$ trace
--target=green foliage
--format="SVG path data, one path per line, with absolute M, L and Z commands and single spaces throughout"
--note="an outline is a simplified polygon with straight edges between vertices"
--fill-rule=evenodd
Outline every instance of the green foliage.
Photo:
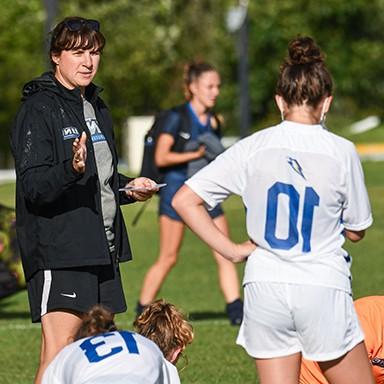
M 22 86 L 26 81 L 40 73 L 43 69 L 44 63 L 43 51 L 44 45 L 43 32 L 44 34 L 44 15 L 41 0 L 0 0 L 1 11 L 0 16 L 0 84 L 1 84 L 0 95 L 0 167 L 5 165 L 7 161 L 8 131 L 17 110 L 21 96 L 21 90 Z
M 327 54 L 327 62 L 335 81 L 335 100 L 331 114 L 346 116 L 351 120 L 363 117 L 370 113 L 381 113 L 384 100 L 384 81 L 380 64 L 384 58 L 384 52 L 382 48 L 384 33 L 382 29 L 384 5 L 383 1 L 377 0 L 368 3 L 362 0 L 341 1 L 331 0 L 318 1 L 296 0 L 273 0 L 266 2 L 253 2 L 250 11 L 251 26 L 250 37 L 250 79 L 254 121 L 274 114 L 275 106 L 272 98 L 278 74 L 279 65 L 287 52 L 287 45 L 290 40 L 298 35 L 311 35 Z
M 93 2 L 77 1 L 68 1 L 62 4 L 61 14 L 80 14 L 102 20 L 102 30 L 108 39 L 97 81 L 105 87 L 103 95 L 112 109 L 117 126 L 121 126 L 127 116 L 152 114 L 162 108 L 166 108 L 183 101 L 182 77 L 183 65 L 195 57 L 201 57 L 210 61 L 218 62 L 219 51 L 216 42 L 222 40 L 220 25 L 224 21 L 225 0 L 191 2 L 164 0 L 155 2 L 148 0 L 141 1 L 111 0 L 107 2 L 100 2 L 96 8 Z
M 111 109 L 116 125 L 116 133 L 119 140 L 123 123 L 128 116 L 152 114 L 161 109 L 183 101 L 182 74 L 184 64 L 195 58 L 202 58 L 215 64 L 222 75 L 223 85 L 218 107 L 227 121 L 225 134 L 238 134 L 238 100 L 236 43 L 238 36 L 227 31 L 225 21 L 229 8 L 239 4 L 233 0 L 203 0 L 195 1 L 173 0 L 108 0 L 57 0 L 60 6 L 56 21 L 70 14 L 100 19 L 107 43 L 96 82 L 104 87 L 103 95 Z M 328 55 L 327 62 L 335 80 L 335 100 L 331 113 L 345 125 L 373 113 L 381 115 L 384 98 L 384 79 L 381 66 L 384 59 L 383 40 L 384 4 L 383 0 L 325 0 L 320 2 L 312 0 L 249 1 L 249 77 L 253 130 L 275 123 L 280 119 L 272 99 L 280 64 L 287 52 L 287 42 L 299 34 L 313 36 Z M 6 165 L 7 133 L 19 104 L 21 85 L 41 73 L 46 66 L 44 27 L 46 19 L 42 0 L 0 0 L 2 11 L 0 15 L 0 81 L 2 85 L 0 96 L 0 165 Z
M 0 196 L 1 196 L 0 200 L 0 204 L 9 207 L 14 208 L 15 206 L 15 184 L 13 183 L 7 183 L 5 184 L 0 184 Z
M 168 277 L 159 295 L 172 302 L 189 314 L 195 331 L 195 340 L 187 349 L 188 365 L 181 373 L 181 379 L 184 384 L 200 383 L 209 384 L 246 384 L 257 383 L 256 375 L 253 362 L 240 347 L 235 345 L 238 328 L 230 326 L 224 312 L 224 303 L 218 287 L 216 267 L 209 250 L 191 232 L 187 231 L 178 263 Z M 0 382 L 6 384 L 26 384 L 32 382 L 38 360 L 40 337 L 39 326 L 30 323 L 27 295 L 25 291 L 0 301 L 0 336 L 2 348 L 2 368 L 0 372 Z M 382 273 L 384 266 L 382 239 L 384 228 L 384 175 L 382 171 L 384 163 L 364 162 L 363 164 L 375 222 L 367 232 L 366 238 L 358 244 L 347 243 L 347 247 L 353 257 L 352 272 L 353 276 L 354 298 L 370 295 L 384 295 Z M 132 227 L 131 220 L 140 207 L 138 203 L 123 207 L 135 259 L 131 262 L 122 264 L 122 273 L 129 312 L 116 316 L 119 327 L 131 329 L 135 307 L 144 275 L 158 254 L 157 196 L 150 204 L 136 227 Z M 244 208 L 238 198 L 230 198 L 224 206 L 230 226 L 232 237 L 239 242 L 247 237 L 244 230 Z M 9 185 L 0 187 L 0 203 L 7 203 L 13 200 L 14 189 Z M 179 363 L 179 369 L 186 365 L 182 359 Z M 243 274 L 243 264 L 239 268 L 239 275 Z

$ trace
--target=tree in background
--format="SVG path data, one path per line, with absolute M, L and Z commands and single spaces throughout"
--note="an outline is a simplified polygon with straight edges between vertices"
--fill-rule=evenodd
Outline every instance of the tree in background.
M 44 58 L 42 54 L 44 46 L 43 34 L 44 28 L 44 12 L 39 0 L 26 0 L 22 1 L 6 0 L 0 0 L 1 11 L 0 16 L 0 128 L 0 167 L 5 167 L 10 165 L 10 161 L 8 145 L 8 135 L 9 129 L 18 108 L 21 97 L 21 88 L 24 83 L 31 78 L 42 71 L 44 64 Z
M 224 0 L 177 1 L 167 0 L 154 1 L 150 0 L 132 1 L 123 0 L 95 1 L 83 1 L 67 1 L 61 7 L 62 14 L 81 14 L 101 20 L 103 31 L 107 38 L 107 44 L 97 80 L 105 87 L 104 97 L 113 110 L 115 121 L 122 122 L 127 116 L 152 114 L 183 101 L 182 79 L 183 65 L 194 58 L 201 57 L 221 67 L 223 60 L 222 44 L 228 34 L 224 30 L 225 13 L 228 7 L 228 1 Z
M 382 114 L 382 107 L 384 100 L 384 78 L 381 67 L 384 57 L 383 43 L 384 39 L 384 32 L 381 27 L 384 21 L 384 2 L 380 0 L 373 0 L 369 3 L 364 0 L 337 1 L 331 0 L 316 1 L 310 0 L 271 0 L 252 2 L 250 9 L 251 28 L 250 45 L 251 88 L 252 106 L 254 121 L 269 119 L 275 108 L 272 98 L 277 77 L 277 70 L 282 56 L 290 39 L 299 34 L 313 36 L 328 55 L 327 63 L 334 77 L 336 87 L 335 92 L 336 96 L 332 115 L 348 116 L 350 121 L 370 113 Z
M 99 19 L 107 39 L 107 45 L 96 82 L 104 87 L 103 98 L 108 102 L 115 120 L 117 137 L 127 116 L 151 114 L 182 101 L 181 77 L 184 64 L 194 58 L 202 58 L 216 65 L 222 75 L 223 85 L 217 108 L 226 118 L 225 134 L 238 134 L 237 106 L 238 102 L 237 73 L 237 62 L 235 50 L 235 37 L 226 30 L 225 19 L 228 9 L 238 4 L 237 0 L 73 0 L 58 1 L 59 6 L 58 20 L 65 16 L 76 15 Z M 345 123 L 372 113 L 381 113 L 384 97 L 384 77 L 382 73 L 384 30 L 384 0 L 324 0 L 320 2 L 313 0 L 258 0 L 249 2 L 249 54 L 251 111 L 253 125 L 252 130 L 278 121 L 279 117 L 274 106 L 273 97 L 280 61 L 285 52 L 288 41 L 298 34 L 313 36 L 329 56 L 328 64 L 335 78 L 336 87 L 332 118 L 343 117 Z M 42 0 L 0 0 L 2 11 L 0 15 L 0 150 L 0 167 L 7 165 L 8 142 L 7 135 L 19 104 L 21 87 L 27 81 L 46 70 L 46 59 L 44 51 L 44 32 L 45 14 Z

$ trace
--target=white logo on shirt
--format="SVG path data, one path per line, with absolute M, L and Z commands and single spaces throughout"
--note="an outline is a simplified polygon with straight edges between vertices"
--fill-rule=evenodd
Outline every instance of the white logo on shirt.
M 78 297 L 77 296 L 77 295 L 74 291 L 72 294 L 62 293 L 59 294 L 63 296 L 65 297 L 74 298 Z

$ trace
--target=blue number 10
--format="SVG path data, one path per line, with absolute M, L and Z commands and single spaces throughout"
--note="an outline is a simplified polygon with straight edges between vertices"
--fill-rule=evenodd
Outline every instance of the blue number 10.
M 277 182 L 268 190 L 267 213 L 264 238 L 273 249 L 283 249 L 287 250 L 292 248 L 298 243 L 299 237 L 297 225 L 298 220 L 300 195 L 293 185 Z M 301 230 L 301 235 L 303 239 L 303 243 L 302 252 L 311 252 L 311 244 L 310 244 L 314 211 L 315 206 L 319 206 L 319 196 L 312 187 L 305 187 L 304 203 Z M 288 237 L 283 239 L 276 237 L 278 198 L 280 194 L 284 194 L 288 196 L 289 200 L 289 216 Z

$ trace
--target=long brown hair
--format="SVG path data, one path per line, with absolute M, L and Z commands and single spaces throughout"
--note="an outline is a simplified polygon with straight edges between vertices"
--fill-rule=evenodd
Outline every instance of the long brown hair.
M 289 106 L 305 104 L 309 106 L 316 107 L 324 97 L 332 95 L 333 82 L 332 78 L 325 64 L 325 57 L 323 53 L 311 37 L 297 37 L 290 42 L 288 48 L 288 56 L 280 67 L 280 75 L 277 83 L 276 94 L 280 95 Z

